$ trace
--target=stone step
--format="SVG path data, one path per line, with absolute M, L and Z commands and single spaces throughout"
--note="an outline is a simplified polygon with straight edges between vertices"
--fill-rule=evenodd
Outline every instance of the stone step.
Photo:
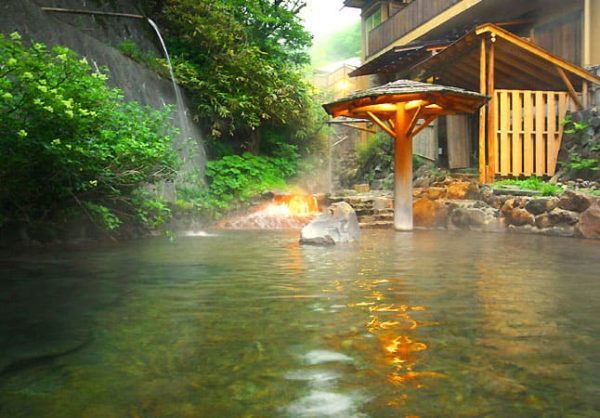
M 393 222 L 391 221 L 375 221 L 373 222 L 358 223 L 360 227 L 366 229 L 382 229 L 393 228 Z

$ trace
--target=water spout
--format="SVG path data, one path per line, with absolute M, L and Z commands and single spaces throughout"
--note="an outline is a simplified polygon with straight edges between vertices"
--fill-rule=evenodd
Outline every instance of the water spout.
M 182 135 L 186 138 L 190 138 L 190 131 L 185 118 L 185 108 L 181 91 L 175 77 L 173 68 L 167 48 L 158 26 L 151 18 L 147 18 L 148 23 L 150 24 L 155 31 L 157 35 L 166 58 L 171 79 L 176 96 L 177 106 L 177 112 Z

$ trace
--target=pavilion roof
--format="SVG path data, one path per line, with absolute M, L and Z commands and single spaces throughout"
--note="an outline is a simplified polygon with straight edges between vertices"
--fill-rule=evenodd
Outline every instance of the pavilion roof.
M 344 98 L 323 105 L 326 111 L 333 116 L 365 117 L 366 113 L 359 110 L 369 106 L 382 104 L 391 105 L 402 102 L 406 103 L 420 101 L 424 107 L 435 106 L 437 110 L 447 114 L 467 112 L 473 112 L 486 102 L 487 97 L 461 88 L 408 80 L 399 80 L 373 88 L 355 92 Z

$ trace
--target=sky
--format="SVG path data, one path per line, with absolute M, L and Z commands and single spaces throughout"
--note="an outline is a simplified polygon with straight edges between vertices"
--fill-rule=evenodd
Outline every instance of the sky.
M 354 8 L 347 8 L 343 7 L 343 0 L 307 0 L 307 6 L 302 10 L 301 14 L 305 22 L 306 29 L 313 34 L 316 41 L 355 22 L 360 20 L 360 9 Z

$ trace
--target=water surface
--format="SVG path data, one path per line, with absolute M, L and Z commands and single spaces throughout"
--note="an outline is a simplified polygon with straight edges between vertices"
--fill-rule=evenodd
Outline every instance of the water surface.
M 182 237 L 172 243 L 156 238 L 95 250 L 47 251 L 0 255 L 0 417 L 329 417 L 484 416 L 511 417 L 554 416 L 591 417 L 600 415 L 600 242 L 518 235 L 435 232 L 395 233 L 391 231 L 364 231 L 360 243 L 330 248 L 300 247 L 297 232 L 229 231 L 212 236 Z

